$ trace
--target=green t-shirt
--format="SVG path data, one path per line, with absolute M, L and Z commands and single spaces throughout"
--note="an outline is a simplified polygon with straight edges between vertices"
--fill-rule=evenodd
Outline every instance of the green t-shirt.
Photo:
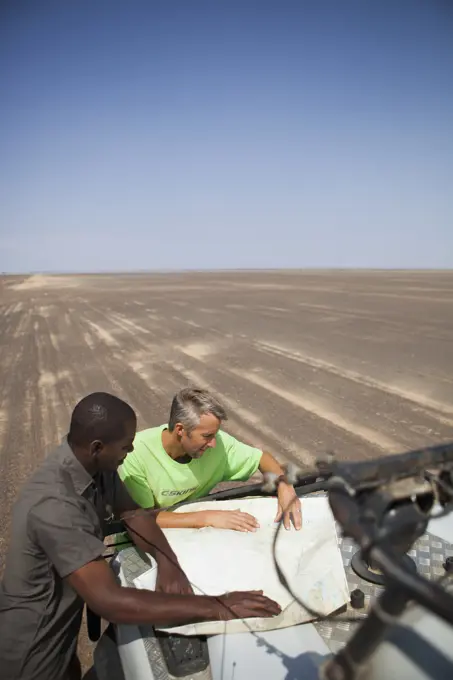
M 162 432 L 168 425 L 162 425 L 137 432 L 134 442 L 134 449 L 128 456 L 118 471 L 120 476 L 134 500 L 142 507 L 147 508 L 154 507 L 159 508 L 168 507 L 187 499 L 195 499 L 205 496 L 219 483 L 225 481 L 241 481 L 249 479 L 258 469 L 262 454 L 261 450 L 242 443 L 232 436 L 221 430 L 216 434 L 216 447 L 207 449 L 201 458 L 192 460 L 186 464 L 178 463 L 167 454 L 162 443 Z

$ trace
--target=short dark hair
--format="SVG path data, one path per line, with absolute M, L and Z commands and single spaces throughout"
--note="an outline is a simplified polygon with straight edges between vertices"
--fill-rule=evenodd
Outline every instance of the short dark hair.
M 136 421 L 136 414 L 132 407 L 124 401 L 117 397 L 108 393 L 96 392 L 84 397 L 75 407 L 72 414 L 68 436 L 68 442 L 80 446 L 84 446 L 96 440 L 101 441 L 106 444 L 120 440 L 124 435 L 126 422 Z
M 168 426 L 169 431 L 172 432 L 178 422 L 184 425 L 185 429 L 190 433 L 199 423 L 201 415 L 206 414 L 211 414 L 217 417 L 221 422 L 227 420 L 227 414 L 225 409 L 218 399 L 206 389 L 192 387 L 188 387 L 179 391 L 174 397 L 172 401 Z

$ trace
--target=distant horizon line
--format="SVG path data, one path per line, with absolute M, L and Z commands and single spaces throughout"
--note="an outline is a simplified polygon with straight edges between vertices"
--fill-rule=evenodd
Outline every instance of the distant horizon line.
M 193 274 L 242 273 L 277 272 L 285 273 L 296 272 L 395 272 L 429 272 L 448 273 L 453 272 L 453 268 L 435 267 L 355 267 L 333 266 L 329 267 L 313 266 L 304 267 L 231 267 L 210 269 L 198 268 L 131 269 L 93 270 L 37 270 L 17 272 L 0 271 L 0 277 L 21 276 L 97 276 L 124 275 L 148 275 L 171 274 Z

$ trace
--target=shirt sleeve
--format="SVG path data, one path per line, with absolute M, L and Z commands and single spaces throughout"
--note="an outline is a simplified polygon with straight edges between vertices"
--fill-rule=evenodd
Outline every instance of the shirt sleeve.
M 29 528 L 35 541 L 44 552 L 60 577 L 64 578 L 90 562 L 101 557 L 105 550 L 105 545 L 96 532 L 96 528 L 83 508 L 78 505 L 76 500 L 57 497 L 49 497 L 41 501 L 33 507 L 28 516 Z
M 116 519 L 120 518 L 121 514 L 125 512 L 139 509 L 141 506 L 133 499 L 126 486 L 121 479 L 117 472 L 115 474 L 113 482 L 114 486 L 114 496 L 113 511 Z
M 143 508 L 153 508 L 155 505 L 155 500 L 144 470 L 142 470 L 140 463 L 132 451 L 127 457 L 125 461 L 120 467 L 118 471 L 119 476 L 125 486 L 128 493 L 137 504 Z
M 223 481 L 244 481 L 249 479 L 258 469 L 262 454 L 261 450 L 241 442 L 231 435 L 223 431 L 217 435 L 220 435 L 223 446 L 224 445 L 226 457 L 226 462 Z

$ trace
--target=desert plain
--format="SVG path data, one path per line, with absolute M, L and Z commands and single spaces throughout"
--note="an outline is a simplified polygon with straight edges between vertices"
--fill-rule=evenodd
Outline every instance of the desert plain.
M 222 398 L 230 416 L 225 429 L 246 441 L 270 450 L 281 460 L 295 462 L 303 469 L 328 451 L 343 459 L 370 458 L 453 440 L 453 272 L 429 271 L 221 271 L 201 273 L 4 276 L 0 278 L 0 561 L 0 575 L 9 538 L 11 508 L 21 484 L 66 433 L 72 408 L 80 398 L 92 391 L 109 391 L 125 399 L 135 408 L 142 428 L 165 422 L 173 393 L 188 384 L 208 387 Z

